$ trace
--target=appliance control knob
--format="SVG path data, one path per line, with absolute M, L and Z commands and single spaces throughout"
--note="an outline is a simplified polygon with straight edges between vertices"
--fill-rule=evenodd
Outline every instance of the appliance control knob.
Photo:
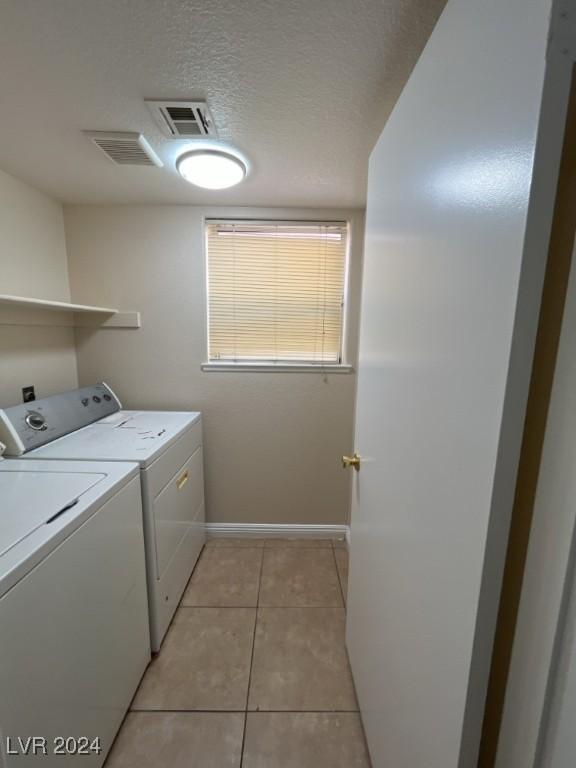
M 89 398 L 82 398 L 81 402 L 84 407 L 87 407 L 89 403 Z
M 92 398 L 92 399 L 95 403 L 99 403 L 101 402 L 101 398 L 99 396 L 95 395 Z
M 109 394 L 104 394 L 103 396 L 104 400 L 108 402 L 111 401 L 112 398 L 111 397 Z
M 30 411 L 27 415 L 25 419 L 26 424 L 32 429 L 38 431 L 43 431 L 47 429 L 44 416 L 36 411 Z

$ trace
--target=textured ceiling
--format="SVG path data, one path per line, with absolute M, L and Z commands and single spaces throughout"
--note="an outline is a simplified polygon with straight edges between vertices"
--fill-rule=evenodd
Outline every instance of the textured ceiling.
M 0 167 L 65 202 L 133 202 L 287 206 L 360 206 L 364 205 L 368 155 L 446 0 L 0 0 Z M 165 140 L 144 103 L 144 98 L 207 98 L 221 139 L 239 148 L 251 162 L 251 175 L 241 186 L 229 191 L 198 191 L 176 176 L 173 158 L 191 142 Z M 81 129 L 142 131 L 165 163 L 164 169 L 113 166 L 81 133 Z

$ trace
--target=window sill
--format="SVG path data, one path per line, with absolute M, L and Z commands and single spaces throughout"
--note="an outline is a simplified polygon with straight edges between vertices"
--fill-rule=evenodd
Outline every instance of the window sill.
M 222 362 L 206 362 L 201 365 L 201 370 L 209 372 L 219 371 L 222 372 L 255 372 L 302 373 L 341 374 L 353 373 L 354 369 L 352 365 L 342 364 L 330 364 L 326 365 L 316 364 L 264 363 L 244 363 Z

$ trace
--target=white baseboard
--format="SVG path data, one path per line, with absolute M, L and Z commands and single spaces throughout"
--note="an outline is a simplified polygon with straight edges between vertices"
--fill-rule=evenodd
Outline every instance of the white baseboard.
M 329 539 L 344 538 L 349 542 L 349 526 L 339 525 L 272 524 L 228 523 L 206 523 L 206 535 L 213 537 L 237 537 L 282 538 L 325 538 Z

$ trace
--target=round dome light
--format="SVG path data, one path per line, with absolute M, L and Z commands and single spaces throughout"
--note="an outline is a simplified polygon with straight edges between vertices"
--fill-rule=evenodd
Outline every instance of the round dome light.
M 247 170 L 246 165 L 236 156 L 227 152 L 217 150 L 199 149 L 184 153 L 177 161 L 177 169 L 183 178 L 190 183 L 200 187 L 214 190 L 231 187 L 239 183 L 245 178 Z

